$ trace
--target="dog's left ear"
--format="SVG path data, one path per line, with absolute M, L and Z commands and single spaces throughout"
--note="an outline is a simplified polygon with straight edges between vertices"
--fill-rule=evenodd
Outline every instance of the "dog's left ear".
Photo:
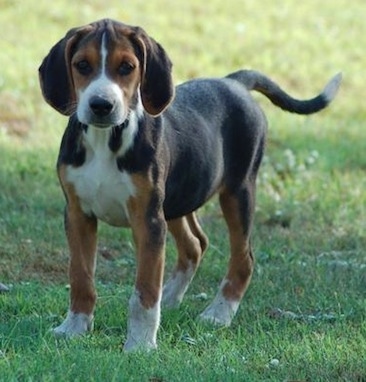
M 156 116 L 163 112 L 168 107 L 174 96 L 174 89 L 171 71 L 172 67 L 172 64 L 167 54 L 160 44 L 150 37 L 140 28 L 136 28 L 136 32 L 133 37 L 138 45 L 141 52 L 141 83 L 140 87 L 142 102 L 145 109 L 151 116 Z

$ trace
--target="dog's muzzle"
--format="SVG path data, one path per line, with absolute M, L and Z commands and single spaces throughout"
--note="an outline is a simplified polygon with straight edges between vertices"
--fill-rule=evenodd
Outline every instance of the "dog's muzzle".
M 81 113 L 80 118 L 81 122 L 87 124 L 91 124 L 101 128 L 119 125 L 124 122 L 125 116 L 122 108 L 118 101 L 113 97 L 104 96 L 98 95 L 93 95 L 87 102 L 87 113 Z

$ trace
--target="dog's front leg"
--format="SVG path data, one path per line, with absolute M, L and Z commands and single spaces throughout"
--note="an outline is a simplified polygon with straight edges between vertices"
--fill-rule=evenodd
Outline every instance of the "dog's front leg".
M 61 325 L 57 327 L 53 330 L 56 335 L 61 336 L 70 337 L 80 335 L 92 329 L 93 315 L 96 299 L 96 294 L 94 284 L 95 265 L 97 241 L 97 219 L 93 216 L 89 216 L 85 215 L 80 206 L 79 200 L 72 186 L 64 183 L 61 175 L 61 180 L 66 197 L 67 203 L 65 214 L 65 227 L 70 253 L 69 271 L 70 287 L 70 307 L 66 318 Z
M 129 306 L 128 328 L 127 339 L 123 349 L 127 351 L 142 349 L 140 350 L 147 350 L 154 349 L 157 347 L 156 338 L 160 320 L 160 310 L 165 252 L 165 243 L 167 228 L 159 195 L 154 191 L 144 191 L 142 195 L 132 199 L 129 204 L 130 219 L 137 252 L 137 271 L 135 283 L 135 289 L 130 299 Z M 147 190 L 149 188 L 144 187 L 139 189 Z

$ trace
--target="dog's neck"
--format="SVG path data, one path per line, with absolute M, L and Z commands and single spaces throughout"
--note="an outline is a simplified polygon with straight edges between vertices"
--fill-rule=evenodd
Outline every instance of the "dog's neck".
M 78 122 L 83 134 L 83 141 L 87 149 L 91 149 L 92 151 L 107 150 L 120 156 L 123 156 L 127 151 L 133 147 L 135 137 L 138 131 L 139 125 L 139 118 L 137 114 L 132 111 L 127 119 L 121 124 L 117 126 L 111 126 L 102 128 L 91 125 L 86 125 Z

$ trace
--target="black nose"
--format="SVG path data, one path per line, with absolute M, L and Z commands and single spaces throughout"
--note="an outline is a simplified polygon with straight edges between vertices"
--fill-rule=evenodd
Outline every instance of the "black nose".
M 109 115 L 113 108 L 113 103 L 106 99 L 98 96 L 95 96 L 90 99 L 89 104 L 90 107 L 93 112 L 96 116 L 103 117 Z

